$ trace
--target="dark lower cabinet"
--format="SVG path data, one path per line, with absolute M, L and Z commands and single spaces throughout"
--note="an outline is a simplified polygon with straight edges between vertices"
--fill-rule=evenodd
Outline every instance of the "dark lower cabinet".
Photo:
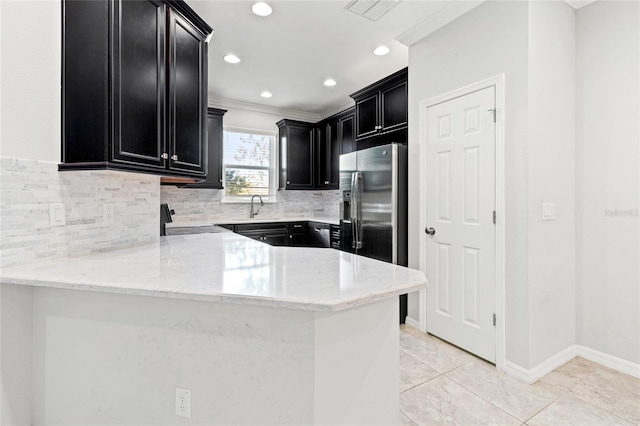
M 236 232 L 242 235 L 265 243 L 274 246 L 288 246 L 288 237 L 286 229 L 282 230 L 272 229 L 273 230 L 254 231 L 240 232 Z
M 307 223 L 288 223 L 289 246 L 301 247 L 308 245 L 307 234 Z
M 62 142 L 62 163 L 58 169 L 115 169 L 182 177 L 203 178 L 206 174 L 206 150 L 207 36 L 212 30 L 184 1 L 138 0 L 66 0 L 62 2 L 63 11 Z
M 217 226 L 224 227 L 244 236 L 275 246 L 312 247 L 318 247 L 327 248 L 329 247 L 340 248 L 340 226 L 320 222 L 308 221 L 310 222 L 278 222 L 239 224 L 222 224 Z

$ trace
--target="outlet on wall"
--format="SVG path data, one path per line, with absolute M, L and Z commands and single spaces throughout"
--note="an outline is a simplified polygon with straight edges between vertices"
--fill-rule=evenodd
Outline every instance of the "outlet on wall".
M 175 412 L 176 416 L 191 418 L 191 391 L 186 389 L 176 388 L 175 391 Z
M 115 207 L 113 203 L 104 203 L 103 206 L 103 223 L 109 224 L 110 223 L 114 223 L 115 211 Z
M 65 206 L 63 203 L 51 203 L 50 206 L 50 227 L 62 226 L 66 225 Z

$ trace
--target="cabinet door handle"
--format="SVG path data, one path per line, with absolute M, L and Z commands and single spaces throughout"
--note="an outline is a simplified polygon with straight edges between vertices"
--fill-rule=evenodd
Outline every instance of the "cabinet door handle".
M 170 158 L 169 157 L 167 153 L 162 153 L 161 156 L 161 158 L 166 160 L 166 159 Z
M 290 184 L 290 181 L 286 181 L 287 184 Z
M 172 155 L 171 158 L 173 161 L 177 161 L 178 160 L 178 156 L 176 155 Z
M 329 181 L 325 181 L 324 184 L 327 185 L 330 183 Z

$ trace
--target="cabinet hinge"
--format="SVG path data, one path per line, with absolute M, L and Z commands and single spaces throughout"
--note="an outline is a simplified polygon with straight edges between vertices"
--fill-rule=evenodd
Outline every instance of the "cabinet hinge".
M 493 224 L 496 224 L 496 212 L 494 209 L 493 214 Z
M 497 314 L 493 313 L 493 325 L 495 328 L 496 324 L 496 315 Z

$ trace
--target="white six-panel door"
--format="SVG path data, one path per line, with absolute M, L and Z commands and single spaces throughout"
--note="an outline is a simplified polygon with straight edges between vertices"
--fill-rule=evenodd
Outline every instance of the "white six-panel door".
M 495 87 L 490 87 L 427 108 L 426 175 L 427 183 L 426 224 L 436 232 L 432 235 L 426 235 L 427 277 L 430 283 L 427 292 L 427 331 L 491 362 L 495 362 L 496 352 L 495 346 L 496 336 L 493 318 L 496 303 L 495 270 L 495 227 L 493 217 L 495 206 Z

